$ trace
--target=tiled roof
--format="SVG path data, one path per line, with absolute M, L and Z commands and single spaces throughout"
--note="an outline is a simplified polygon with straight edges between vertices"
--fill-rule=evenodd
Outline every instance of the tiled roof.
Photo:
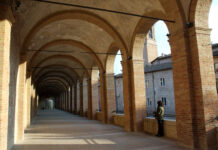
M 168 70 L 172 69 L 172 64 L 170 61 L 169 63 L 165 63 L 152 65 L 147 65 L 145 68 L 145 73 L 155 72 L 164 70 Z

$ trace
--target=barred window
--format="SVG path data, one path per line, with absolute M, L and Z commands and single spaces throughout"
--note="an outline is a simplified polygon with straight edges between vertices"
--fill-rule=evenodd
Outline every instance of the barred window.
M 146 80 L 146 88 L 150 87 L 149 86 L 149 80 Z
M 161 86 L 165 86 L 165 78 L 160 78 L 160 82 Z
M 166 97 L 162 97 L 162 101 L 163 105 L 167 106 L 165 105 L 167 105 Z

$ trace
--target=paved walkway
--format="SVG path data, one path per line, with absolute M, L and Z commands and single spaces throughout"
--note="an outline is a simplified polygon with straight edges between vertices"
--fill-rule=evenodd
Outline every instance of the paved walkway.
M 98 121 L 88 120 L 84 118 L 61 111 L 57 110 L 52 110 L 50 111 L 40 111 L 32 123 L 31 127 L 26 130 L 24 141 L 14 146 L 13 150 L 72 150 L 70 149 L 77 150 L 184 150 L 184 148 L 177 146 L 175 141 L 172 141 L 168 139 L 155 137 L 141 133 L 131 133 L 125 132 L 122 128 L 112 125 L 104 125 Z

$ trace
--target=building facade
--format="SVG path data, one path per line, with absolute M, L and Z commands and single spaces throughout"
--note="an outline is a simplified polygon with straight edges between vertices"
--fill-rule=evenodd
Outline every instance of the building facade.
M 171 117 L 175 118 L 176 117 L 175 112 L 175 106 L 174 85 L 173 81 L 172 62 L 171 55 L 169 55 L 157 56 L 157 45 L 155 40 L 154 29 L 153 27 L 149 32 L 146 38 L 144 45 L 143 53 L 144 63 L 144 71 L 146 98 L 146 110 L 147 114 L 144 115 L 147 116 L 153 116 L 153 112 L 156 110 L 158 101 L 162 101 L 165 109 L 165 116 L 167 117 Z M 122 74 L 119 74 L 114 76 L 115 80 L 116 102 L 116 113 L 124 113 L 123 90 L 123 85 Z M 217 90 L 218 88 L 218 44 L 214 44 L 212 45 L 214 60 L 214 64 L 216 75 L 216 80 Z
M 121 114 L 124 113 L 124 108 L 123 93 L 123 81 L 122 74 L 119 74 L 117 75 L 114 76 L 115 81 L 114 79 L 115 83 L 115 87 L 116 101 L 116 112 L 117 114 Z
M 165 116 L 175 117 L 175 107 L 173 81 L 172 64 L 170 55 L 165 55 L 167 56 L 161 56 L 152 61 L 151 64 L 146 66 L 145 69 L 145 80 L 146 92 L 147 112 L 147 116 L 152 116 L 157 107 L 157 103 L 158 101 L 162 101 L 165 109 Z

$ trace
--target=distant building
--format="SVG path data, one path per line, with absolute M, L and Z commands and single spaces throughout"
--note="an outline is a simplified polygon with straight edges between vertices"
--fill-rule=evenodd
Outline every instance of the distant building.
M 144 66 L 146 66 L 148 65 L 157 58 L 157 45 L 155 40 L 154 27 L 151 29 L 150 29 L 148 34 L 145 40 L 144 45 L 143 54 L 144 62 Z M 124 113 L 124 109 L 123 94 L 123 83 L 122 74 L 119 74 L 114 76 L 115 82 L 116 101 L 116 113 Z
M 158 57 L 153 61 L 152 61 L 150 65 L 146 65 L 145 68 L 145 79 L 146 91 L 147 111 L 147 115 L 150 116 L 157 107 L 157 101 L 160 100 L 163 102 L 165 110 L 165 116 L 175 116 L 175 101 L 174 94 L 173 79 L 172 64 L 171 55 L 166 55 Z M 214 64 L 216 76 L 216 86 L 218 90 L 218 44 L 213 44 L 212 46 L 213 52 Z
M 174 86 L 173 79 L 172 64 L 171 55 L 165 55 L 158 57 L 157 56 L 157 47 L 154 34 L 154 28 L 152 28 L 146 38 L 143 51 L 145 80 L 146 94 L 147 112 L 147 116 L 153 116 L 153 111 L 155 111 L 157 107 L 157 101 L 162 101 L 164 105 L 165 111 L 165 116 L 168 117 L 175 117 L 175 107 Z M 116 113 L 124 113 L 123 90 L 123 83 L 122 74 L 120 74 L 113 77 L 115 78 L 116 102 Z M 213 44 L 212 47 L 213 48 L 214 64 L 216 74 L 217 88 L 218 90 L 218 44 Z
M 123 94 L 123 81 L 122 74 L 117 74 L 119 75 L 115 75 L 114 77 L 115 81 L 114 79 L 115 83 L 115 87 L 116 103 L 116 113 L 122 114 L 124 113 L 124 109 Z
M 213 51 L 214 65 L 216 78 L 216 82 L 217 92 L 218 90 L 218 43 L 214 44 L 212 46 Z
M 153 61 L 152 61 L 150 65 L 146 65 L 145 68 L 145 78 L 146 94 L 147 110 L 147 114 L 148 116 L 153 115 L 153 111 L 155 111 L 157 107 L 157 101 L 162 101 L 165 109 L 165 116 L 174 116 L 175 114 L 174 90 L 173 83 L 172 63 L 170 55 L 167 55 L 158 57 Z

